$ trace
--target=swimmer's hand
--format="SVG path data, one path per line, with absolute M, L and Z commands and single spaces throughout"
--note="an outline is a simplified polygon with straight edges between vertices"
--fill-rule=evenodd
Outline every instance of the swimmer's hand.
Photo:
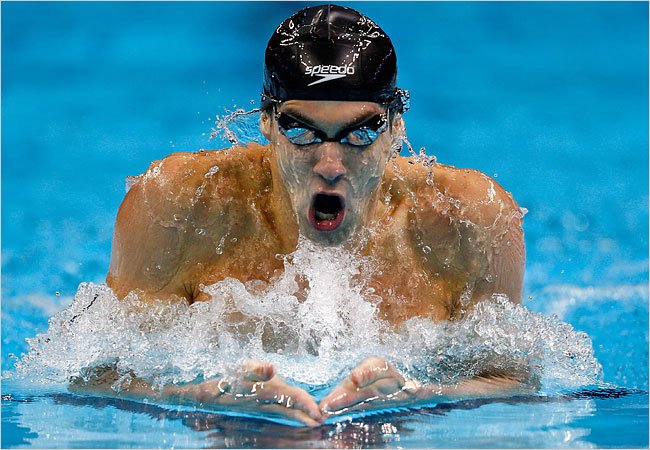
M 417 402 L 421 391 L 421 384 L 406 379 L 385 359 L 377 357 L 368 357 L 352 370 L 347 378 L 320 402 L 320 408 L 324 415 L 336 415 L 358 410 L 378 409 L 399 406 L 405 406 Z
M 98 394 L 140 399 L 147 398 L 157 399 L 165 403 L 200 405 L 209 408 L 228 411 L 238 411 L 254 414 L 259 412 L 261 417 L 275 417 L 295 421 L 310 427 L 318 426 L 323 419 L 319 408 L 315 401 L 306 391 L 288 384 L 277 375 L 272 364 L 257 361 L 246 361 L 239 372 L 231 376 L 212 379 L 205 381 L 180 385 L 167 385 L 161 390 L 154 389 L 147 381 L 135 378 L 117 392 L 112 387 L 121 378 L 112 367 L 97 369 L 92 377 L 86 380 L 79 378 L 71 380 L 69 388 L 72 392 Z
M 371 357 L 366 359 L 350 373 L 347 378 L 320 402 L 320 407 L 324 417 L 348 413 L 353 411 L 415 406 L 433 402 L 437 403 L 477 398 L 505 398 L 520 395 L 531 395 L 540 387 L 533 382 L 523 382 L 524 375 L 514 376 L 487 374 L 463 380 L 451 385 L 429 384 L 424 385 L 413 380 L 408 380 L 385 359 L 377 357 Z
M 206 405 L 217 405 L 227 410 L 253 412 L 261 412 L 264 417 L 272 416 L 295 421 L 311 427 L 318 426 L 323 419 L 319 408 L 314 399 L 306 391 L 286 383 L 283 379 L 276 375 L 274 365 L 258 361 L 246 361 L 243 365 L 242 370 L 234 377 L 224 377 L 195 384 L 174 387 L 168 394 L 189 398 Z

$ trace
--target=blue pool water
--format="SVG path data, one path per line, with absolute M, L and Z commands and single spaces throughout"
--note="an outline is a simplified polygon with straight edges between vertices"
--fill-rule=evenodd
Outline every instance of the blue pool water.
M 448 165 L 477 168 L 496 178 L 529 212 L 525 218 L 527 253 L 524 306 L 536 313 L 557 317 L 590 337 L 604 376 L 600 385 L 504 401 L 470 401 L 352 419 L 310 431 L 255 419 L 230 417 L 210 412 L 71 394 L 61 385 L 32 384 L 11 377 L 16 359 L 29 350 L 25 339 L 47 331 L 49 319 L 70 304 L 80 282 L 102 283 L 108 266 L 113 220 L 124 193 L 125 176 L 142 173 L 151 161 L 173 152 L 222 147 L 225 143 L 209 139 L 215 116 L 235 106 L 250 108 L 259 98 L 263 46 L 275 26 L 303 3 L 2 3 L 2 370 L 2 447 L 540 447 L 648 447 L 648 5 L 644 3 L 356 3 L 352 5 L 378 22 L 393 39 L 399 56 L 399 86 L 411 90 L 412 108 L 406 116 L 409 140 Z

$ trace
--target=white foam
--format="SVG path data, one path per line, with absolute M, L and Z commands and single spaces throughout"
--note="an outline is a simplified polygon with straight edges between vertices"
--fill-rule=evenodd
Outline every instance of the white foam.
M 526 364 L 548 392 L 598 383 L 602 376 L 600 365 L 594 357 L 590 338 L 557 319 L 534 313 L 501 297 L 480 304 L 461 321 L 437 323 L 418 318 L 410 319 L 398 330 L 392 330 L 377 314 L 380 298 L 368 289 L 366 282 L 372 267 L 370 262 L 339 249 L 322 248 L 303 240 L 296 252 L 285 257 L 285 272 L 268 284 L 261 281 L 245 283 L 229 278 L 203 289 L 212 296 L 212 301 L 195 303 L 142 302 L 133 294 L 120 301 L 105 284 L 82 283 L 71 305 L 51 318 L 47 332 L 29 340 L 30 350 L 17 365 L 16 376 L 44 382 L 65 383 L 73 376 L 86 376 L 88 368 L 112 364 L 122 373 L 131 372 L 160 386 L 167 383 L 191 381 L 199 377 L 210 378 L 237 369 L 243 360 L 252 358 L 273 362 L 281 376 L 315 388 L 333 386 L 366 356 L 375 355 L 386 357 L 409 375 L 423 382 L 449 382 L 487 370 L 517 370 Z M 303 292 L 299 285 L 309 286 Z

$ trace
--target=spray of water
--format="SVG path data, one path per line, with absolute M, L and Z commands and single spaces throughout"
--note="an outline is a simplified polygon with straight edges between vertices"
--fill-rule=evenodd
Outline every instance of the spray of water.
M 85 283 L 80 286 L 72 304 L 52 318 L 47 332 L 29 340 L 30 350 L 17 365 L 15 376 L 50 383 L 66 383 L 72 377 L 88 377 L 94 367 L 113 366 L 123 377 L 113 387 L 118 390 L 134 376 L 150 381 L 155 387 L 230 374 L 246 359 L 254 358 L 275 364 L 280 375 L 313 391 L 321 391 L 336 384 L 358 363 L 367 356 L 378 355 L 385 357 L 408 375 L 421 382 L 448 383 L 489 370 L 510 371 L 527 368 L 532 377 L 541 380 L 543 391 L 552 392 L 598 383 L 603 374 L 588 337 L 557 319 L 536 314 L 499 296 L 479 304 L 473 312 L 456 322 L 434 323 L 426 319 L 413 318 L 395 330 L 378 316 L 378 304 L 383 300 L 366 287 L 373 262 L 339 249 L 323 248 L 303 239 L 295 252 L 284 257 L 284 273 L 270 282 L 254 281 L 244 283 L 231 278 L 201 288 L 211 296 L 210 301 L 191 304 L 159 301 L 144 303 L 132 294 L 120 301 L 107 286 Z
M 259 130 L 260 109 L 246 110 L 242 108 L 237 108 L 233 110 L 226 110 L 224 115 L 216 115 L 213 128 L 211 130 L 210 139 L 226 145 L 235 146 L 244 146 L 252 142 L 262 144 L 268 143 Z

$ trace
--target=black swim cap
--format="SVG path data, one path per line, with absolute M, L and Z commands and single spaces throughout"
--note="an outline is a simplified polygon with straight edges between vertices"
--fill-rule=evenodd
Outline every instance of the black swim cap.
M 367 17 L 352 9 L 335 5 L 322 5 L 303 9 L 287 19 L 279 26 L 269 40 L 265 55 L 262 107 L 267 107 L 270 101 L 301 100 L 328 100 L 369 101 L 379 103 L 399 102 L 400 110 L 405 109 L 404 101 L 408 94 L 396 88 L 397 66 L 395 51 L 390 39 L 382 29 Z

